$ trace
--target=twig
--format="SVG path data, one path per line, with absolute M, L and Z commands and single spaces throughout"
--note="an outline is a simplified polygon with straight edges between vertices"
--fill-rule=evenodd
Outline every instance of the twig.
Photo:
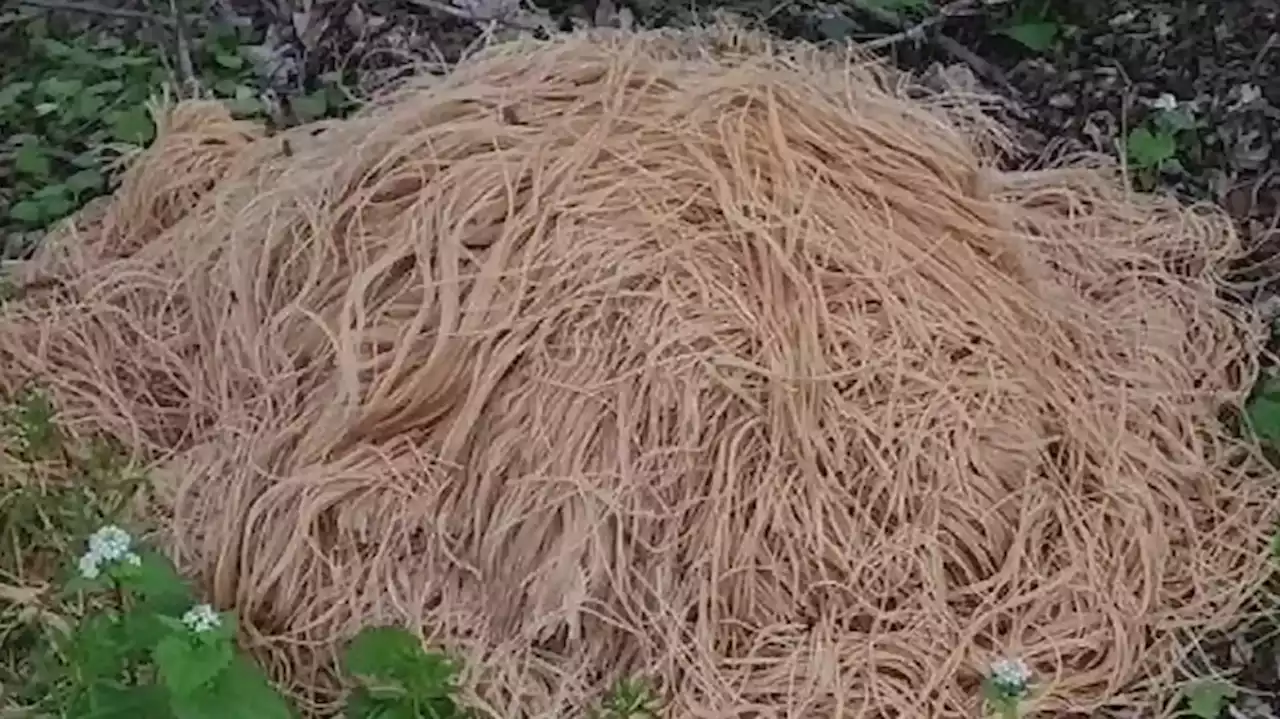
M 63 11 L 153 22 L 170 27 L 174 24 L 170 18 L 143 11 L 105 6 L 89 2 L 73 2 L 69 0 L 18 0 L 19 4 L 53 11 Z
M 875 50 L 907 40 L 918 40 L 924 37 L 926 31 L 953 18 L 973 14 L 975 0 L 957 0 L 944 6 L 927 18 L 896 33 L 884 36 L 859 44 L 860 49 Z M 878 20 L 892 26 L 902 28 L 901 19 L 896 15 L 855 0 L 855 4 L 859 9 L 872 15 Z
M 169 0 L 170 9 L 172 14 L 176 38 L 176 43 L 179 69 L 186 91 L 191 92 L 196 90 L 196 75 L 193 62 L 190 54 L 185 27 L 185 20 L 177 0 Z
M 508 17 L 486 17 L 475 15 L 455 6 L 436 0 L 408 0 L 410 3 L 451 16 L 455 18 L 478 24 L 497 23 L 516 29 L 530 31 L 541 29 L 537 24 L 522 22 L 516 18 Z
M 906 40 L 917 40 L 922 39 L 928 29 L 943 22 L 951 16 L 935 15 L 905 30 L 889 35 L 882 36 L 878 38 L 857 44 L 860 49 L 875 50 L 890 46 Z
M 934 41 L 942 50 L 968 65 L 975 72 L 1000 86 L 1014 99 L 1022 98 L 1022 94 L 1011 84 L 1003 72 L 986 61 L 957 41 L 945 35 L 938 34 Z

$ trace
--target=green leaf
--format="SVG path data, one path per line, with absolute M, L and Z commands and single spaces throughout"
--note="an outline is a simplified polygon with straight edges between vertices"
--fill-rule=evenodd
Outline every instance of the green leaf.
M 137 145 L 148 145 L 154 137 L 155 127 L 149 114 L 144 106 L 138 105 L 128 110 L 118 111 L 112 114 L 111 121 L 113 135 L 118 141 Z
M 105 179 L 100 171 L 93 169 L 85 169 L 77 172 L 69 176 L 64 184 L 74 193 L 78 194 L 80 193 L 101 190 L 105 185 Z
M 96 83 L 86 88 L 85 92 L 98 95 L 114 95 L 122 91 L 124 86 L 122 81 L 113 79 Z
M 835 41 L 845 41 L 860 27 L 854 21 L 841 12 L 826 13 L 819 21 L 817 29 L 824 39 Z
M 373 678 L 398 679 L 406 667 L 410 667 L 424 652 L 418 639 L 410 633 L 397 627 L 369 627 L 362 630 L 349 645 L 344 654 L 344 665 L 349 674 Z
M 1042 52 L 1051 48 L 1060 31 L 1059 23 L 1042 21 L 1021 23 L 1002 29 L 1000 33 L 1012 39 L 1033 51 Z
M 13 82 L 0 87 L 0 110 L 4 110 L 16 105 L 19 98 L 34 87 L 33 83 L 29 82 Z
M 68 643 L 67 654 L 70 665 L 75 668 L 83 683 L 87 684 L 97 679 L 117 679 L 126 667 L 121 648 L 120 626 L 113 616 L 102 614 L 97 614 L 86 617 L 74 631 Z
M 345 715 L 347 719 L 419 719 L 424 716 L 418 709 L 413 702 L 400 699 L 392 700 L 378 699 L 371 696 L 360 688 L 351 693 L 345 708 Z
M 70 114 L 75 118 L 82 120 L 97 120 L 107 103 L 102 97 L 96 94 L 85 93 L 77 97 L 70 106 Z
M 81 168 L 90 169 L 100 167 L 102 163 L 97 153 L 92 150 L 88 150 L 73 157 L 70 161 L 73 166 Z
M 1192 684 L 1185 692 L 1188 702 L 1188 708 L 1192 716 L 1202 719 L 1216 719 L 1227 705 L 1229 700 L 1235 697 L 1239 691 L 1233 686 L 1219 680 L 1202 680 Z
M 1165 132 L 1153 133 L 1146 127 L 1138 127 L 1131 131 L 1128 137 L 1126 151 L 1129 159 L 1133 164 L 1142 169 L 1159 169 L 1162 164 L 1176 155 L 1177 145 L 1173 136 Z
M 215 55 L 215 60 L 218 65 L 231 70 L 238 70 L 242 68 L 244 64 L 243 57 L 237 53 L 227 52 L 220 52 Z
M 1194 129 L 1196 125 L 1196 121 L 1192 114 L 1181 109 L 1176 109 L 1172 110 L 1167 110 L 1157 113 L 1155 118 L 1158 125 L 1173 132 L 1179 132 Z
M 362 630 L 348 647 L 344 655 L 344 665 L 348 673 L 359 679 L 372 696 L 384 698 L 406 696 L 420 702 L 446 701 L 452 707 L 452 697 L 456 691 L 457 668 L 451 660 L 443 654 L 425 651 L 416 637 L 402 629 L 391 627 L 374 627 Z
M 329 109 L 326 92 L 322 89 L 296 98 L 291 102 L 299 121 L 308 122 L 323 118 L 328 113 Z
M 210 642 L 193 641 L 187 636 L 170 635 L 155 647 L 154 658 L 160 676 L 171 693 L 177 696 L 186 697 L 194 696 L 201 688 L 212 685 L 215 679 L 227 669 L 233 658 L 233 649 L 228 641 Z
M 1260 441 L 1274 445 L 1280 442 L 1280 398 L 1266 395 L 1259 395 L 1250 400 L 1246 407 L 1246 421 L 1250 430 Z
M 72 715 L 80 719 L 157 719 L 170 716 L 168 709 L 168 699 L 162 688 L 152 685 L 126 686 L 115 683 L 99 683 L 88 688 L 84 709 L 77 709 Z
M 169 559 L 162 554 L 153 550 L 145 550 L 139 553 L 141 561 L 135 574 L 130 578 L 128 586 L 131 591 L 135 592 L 141 604 L 156 613 L 177 616 L 188 609 L 194 601 L 191 589 L 179 574 Z
M 47 179 L 53 171 L 51 161 L 46 151 L 42 146 L 35 144 L 24 144 L 17 149 L 14 158 L 14 168 L 20 173 L 38 179 Z
M 42 213 L 47 220 L 58 220 L 69 214 L 75 207 L 74 201 L 69 195 L 68 188 L 64 185 L 53 185 L 42 189 L 42 191 L 49 190 L 48 194 L 39 199 L 42 209 Z
M 55 58 L 69 57 L 73 51 L 71 46 L 60 41 L 50 38 L 44 38 L 38 43 L 37 47 L 47 56 L 51 58 Z
M 40 83 L 40 90 L 50 97 L 59 100 L 64 100 L 73 97 L 82 91 L 85 88 L 83 82 L 77 79 L 61 79 L 57 77 L 50 77 Z
M 23 200 L 11 206 L 8 213 L 11 218 L 25 224 L 34 225 L 40 224 L 43 220 L 43 212 L 40 203 L 30 200 Z
M 171 706 L 176 719 L 241 719 L 246 716 L 255 719 L 292 719 L 293 713 L 285 699 L 268 681 L 260 669 L 241 656 L 235 656 L 223 672 L 211 683 L 189 696 L 174 696 Z

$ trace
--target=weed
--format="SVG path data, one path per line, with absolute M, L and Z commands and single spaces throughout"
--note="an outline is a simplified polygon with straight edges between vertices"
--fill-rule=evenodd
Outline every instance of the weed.
M 983 683 L 983 697 L 990 712 L 998 719 L 1019 719 L 1023 703 L 1031 696 L 1031 671 L 1025 663 L 1019 660 L 1005 659 L 993 663 L 988 674 Z
M 1217 719 L 1233 698 L 1237 695 L 1238 691 L 1233 685 L 1216 679 L 1203 679 L 1190 683 L 1183 691 L 1189 715 L 1198 719 Z
M 1012 16 L 1005 25 L 995 32 L 1009 38 L 1033 52 L 1045 52 L 1054 47 L 1066 28 L 1051 12 L 1049 0 L 1038 4 L 1032 4 L 1029 0 L 1015 4 Z
M 116 157 L 153 141 L 155 130 L 148 105 L 172 80 L 163 57 L 151 46 L 113 36 L 61 33 L 37 16 L 21 20 L 22 29 L 7 28 L 0 41 L 7 49 L 0 63 L 0 139 L 0 174 L 0 236 L 27 238 L 52 225 L 110 189 Z M 251 31 L 214 24 L 194 41 L 192 54 L 199 86 L 221 99 L 239 116 L 263 116 L 266 110 L 256 75 L 243 50 L 252 40 Z M 332 79 L 315 91 L 292 100 L 292 120 L 305 122 L 348 111 L 354 104 Z M 31 249 L 16 242 L 10 247 L 0 246 L 0 256 L 25 254 Z
M 199 602 L 168 559 L 138 542 L 122 528 L 109 524 L 91 535 L 65 589 L 78 597 L 85 611 L 62 630 L 52 632 L 32 676 L 26 679 L 28 707 L 55 716 L 196 719 L 226 716 L 251 716 L 262 719 L 294 717 L 294 711 L 257 665 L 235 647 L 236 617 Z M 456 703 L 456 665 L 441 654 L 425 651 L 415 637 L 402 629 L 378 627 L 363 630 L 345 650 L 344 665 L 359 681 L 345 713 L 351 719 L 379 717 L 421 717 L 427 719 L 453 719 L 470 715 Z
M 1197 123 L 1193 115 L 1178 104 L 1177 100 L 1170 95 L 1164 95 L 1154 103 L 1153 111 L 1146 122 L 1133 128 L 1129 133 L 1125 143 L 1125 154 L 1138 179 L 1140 187 L 1153 188 L 1160 173 L 1179 171 L 1182 167 L 1178 157 L 1180 144 L 1197 129 Z
M 632 679 L 624 679 L 617 684 L 605 699 L 601 707 L 591 713 L 594 719 L 657 719 L 657 699 L 645 683 Z

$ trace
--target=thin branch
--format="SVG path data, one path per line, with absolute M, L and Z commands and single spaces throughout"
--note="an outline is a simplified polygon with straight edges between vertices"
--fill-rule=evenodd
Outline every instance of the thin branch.
M 1003 72 L 986 61 L 957 41 L 945 35 L 940 34 L 933 40 L 941 49 L 966 64 L 979 75 L 984 77 L 998 85 L 1008 93 L 1011 98 L 1017 99 L 1022 97 L 1021 93 L 1011 84 Z
M 185 91 L 191 92 L 196 90 L 197 79 L 192 58 L 190 53 L 185 26 L 185 19 L 177 0 L 169 0 L 170 9 L 173 17 L 173 24 L 176 36 L 177 59 Z
M 90 2 L 74 2 L 70 0 L 18 0 L 18 4 L 53 11 L 63 11 L 153 22 L 171 28 L 174 24 L 172 19 L 151 13 L 124 8 L 109 7 Z
M 519 30 L 534 31 L 541 29 L 538 24 L 523 22 L 518 19 L 510 17 L 487 17 L 475 15 L 455 6 L 436 0 L 408 0 L 410 3 L 451 16 L 455 18 L 478 24 L 496 23 Z
M 884 36 L 859 44 L 860 49 L 873 50 L 880 49 L 907 40 L 921 40 L 928 30 L 952 18 L 974 14 L 975 0 L 957 0 L 942 7 L 938 11 L 921 21 L 896 33 Z M 874 16 L 877 20 L 896 27 L 902 28 L 901 18 L 895 14 L 887 12 L 874 6 L 866 5 L 855 0 L 854 4 L 861 10 Z

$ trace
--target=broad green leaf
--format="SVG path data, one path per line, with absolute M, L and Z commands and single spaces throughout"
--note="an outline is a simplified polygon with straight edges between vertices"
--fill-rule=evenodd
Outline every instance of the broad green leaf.
M 1144 169 L 1159 169 L 1163 163 L 1176 155 L 1177 147 L 1176 142 L 1173 136 L 1165 132 L 1153 133 L 1146 127 L 1138 127 L 1131 131 L 1128 137 L 1126 150 L 1129 160 L 1138 167 Z
M 124 86 L 123 82 L 119 80 L 108 80 L 96 83 L 86 88 L 85 93 L 101 95 L 114 95 L 120 92 Z
M 209 643 L 192 641 L 188 637 L 171 635 L 160 642 L 155 648 L 154 658 L 159 673 L 166 686 L 173 695 L 192 698 L 202 688 L 212 686 L 215 679 L 227 669 L 233 658 L 233 650 L 229 642 L 213 642 Z
M 290 719 L 294 716 L 286 700 L 268 681 L 260 669 L 241 656 L 236 656 L 214 682 L 190 696 L 178 696 L 173 698 L 172 706 L 176 719 L 241 719 L 246 716 L 255 719 Z
M 70 106 L 70 114 L 76 120 L 97 120 L 108 102 L 101 95 L 86 93 L 80 95 L 73 100 Z
M 215 55 L 215 60 L 219 66 L 232 70 L 238 70 L 242 68 L 244 64 L 244 60 L 238 53 L 230 52 L 220 52 Z
M 235 80 L 227 78 L 223 78 L 214 81 L 213 86 L 214 92 L 221 97 L 232 97 L 236 96 L 239 85 Z
M 33 225 L 40 224 L 43 220 L 43 215 L 41 205 L 37 202 L 30 200 L 23 200 L 11 206 L 8 213 L 11 218 L 20 222 Z
M 118 141 L 138 145 L 148 145 L 154 137 L 155 128 L 151 118 L 145 107 L 140 104 L 127 110 L 118 111 L 112 114 L 111 123 L 114 136 Z
M 1246 406 L 1246 420 L 1249 428 L 1259 440 L 1274 445 L 1280 442 L 1280 398 L 1266 395 L 1259 395 L 1251 399 Z
M 89 689 L 90 700 L 88 712 L 75 714 L 78 718 L 89 719 L 158 719 L 169 716 L 168 699 L 162 688 L 154 685 L 122 686 L 115 684 L 98 684 Z
M 96 191 L 101 190 L 105 185 L 104 177 L 100 171 L 93 169 L 85 169 L 77 172 L 69 176 L 66 180 L 65 184 L 72 192 L 77 194 L 85 192 Z
M 189 609 L 194 599 L 189 586 L 178 573 L 170 560 L 161 553 L 151 550 L 145 550 L 140 553 L 141 562 L 129 583 L 130 590 L 136 593 L 141 604 L 154 612 L 173 616 L 177 616 Z
M 84 88 L 83 82 L 77 79 L 63 79 L 55 77 L 50 77 L 40 83 L 40 90 L 50 97 L 61 101 L 72 97 L 81 92 Z
M 1174 132 L 1179 132 L 1194 129 L 1196 125 L 1195 119 L 1190 113 L 1180 109 L 1166 110 L 1158 113 L 1155 118 L 1158 125 Z
M 344 657 L 344 666 L 349 673 L 359 679 L 374 697 L 391 698 L 402 694 L 419 701 L 451 700 L 456 690 L 455 682 L 457 668 L 449 658 L 437 652 L 426 652 L 413 634 L 391 626 L 363 629 L 348 648 Z
M 1217 719 L 1230 700 L 1237 695 L 1237 689 L 1233 686 L 1224 682 L 1215 680 L 1205 680 L 1193 683 L 1185 692 L 1188 702 L 1188 709 L 1191 715 L 1200 719 Z
M 304 122 L 308 122 L 320 119 L 327 115 L 329 109 L 326 92 L 322 89 L 294 99 L 292 105 L 298 119 Z
M 67 193 L 67 188 L 63 185 L 56 185 L 48 187 L 59 192 L 53 192 L 39 199 L 42 209 L 42 214 L 49 220 L 55 220 L 63 218 L 71 212 L 75 206 L 74 200 Z
M 1042 52 L 1051 48 L 1060 31 L 1059 23 L 1042 21 L 1015 24 L 1000 31 L 1000 33 L 1007 36 L 1033 51 Z
M 97 679 L 117 679 L 126 667 L 121 650 L 120 627 L 115 618 L 104 614 L 96 614 L 85 618 L 70 637 L 67 654 L 69 663 L 75 668 L 83 683 L 87 684 Z
M 858 24 L 843 13 L 833 12 L 827 13 L 818 21 L 817 30 L 825 39 L 835 41 L 845 41 L 859 28 Z
M 136 609 L 121 617 L 123 632 L 126 636 L 129 650 L 147 657 L 151 656 L 159 645 L 166 639 L 174 635 L 187 637 L 187 629 L 180 621 L 175 619 L 176 628 L 168 623 L 169 617 L 144 609 Z
M 344 665 L 347 672 L 354 675 L 386 680 L 401 679 L 405 668 L 410 667 L 417 658 L 424 653 L 419 640 L 409 632 L 395 627 L 369 627 L 361 631 L 348 646 L 344 654 Z
M 262 113 L 266 106 L 258 99 L 254 97 L 247 98 L 232 98 L 224 101 L 224 103 L 232 114 L 239 117 L 243 117 L 250 116 Z
M 68 57 L 72 52 L 72 47 L 66 43 L 50 38 L 44 38 L 36 45 L 42 50 L 44 54 L 52 58 Z
M 102 163 L 97 153 L 93 150 L 89 150 L 81 153 L 73 157 L 70 162 L 75 167 L 90 169 L 100 167 Z
M 33 178 L 42 179 L 48 178 L 52 172 L 52 164 L 45 148 L 39 145 L 30 143 L 19 146 L 14 156 L 14 167 L 18 172 Z
M 0 112 L 14 106 L 19 98 L 31 90 L 35 86 L 30 82 L 13 82 L 0 87 Z

